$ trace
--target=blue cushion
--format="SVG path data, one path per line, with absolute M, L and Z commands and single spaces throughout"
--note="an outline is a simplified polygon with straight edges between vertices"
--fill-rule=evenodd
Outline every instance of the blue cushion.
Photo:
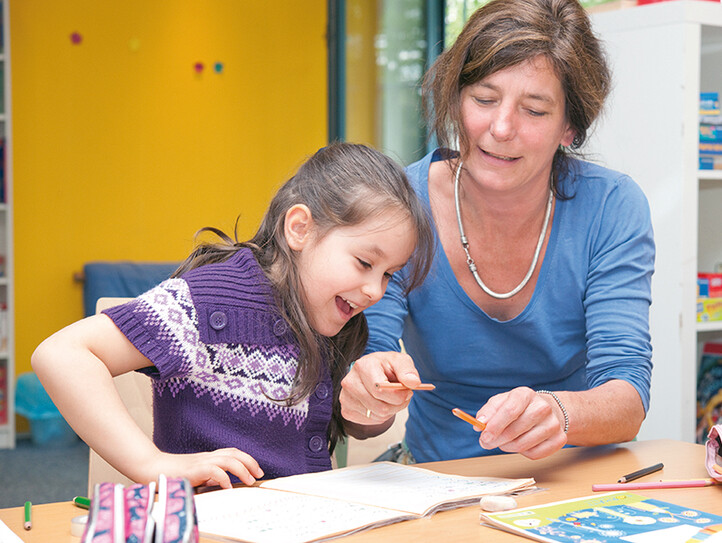
M 178 266 L 178 262 L 155 263 L 149 262 L 132 262 L 128 261 L 106 262 L 101 261 L 97 262 L 90 262 L 84 265 L 84 280 L 83 295 L 85 316 L 94 315 L 97 301 L 100 297 L 135 297 L 149 290 L 171 276 Z

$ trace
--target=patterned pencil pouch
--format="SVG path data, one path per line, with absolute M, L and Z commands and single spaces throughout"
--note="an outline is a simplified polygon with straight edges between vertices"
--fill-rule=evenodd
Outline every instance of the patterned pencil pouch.
M 193 495 L 193 489 L 188 480 L 181 478 L 167 478 L 161 474 L 158 485 L 158 498 L 156 502 L 156 483 L 148 485 L 135 484 L 124 488 L 121 484 L 107 483 L 96 484 L 91 501 L 86 528 L 80 543 L 197 543 L 199 539 Z
M 722 425 L 713 425 L 709 432 L 706 443 L 706 468 L 709 475 L 718 482 L 722 482 Z
M 123 485 L 106 482 L 95 485 L 94 492 L 92 497 L 88 515 L 88 519 L 84 533 L 81 539 L 82 543 L 125 543 L 124 516 L 124 494 Z
M 192 487 L 186 478 L 167 478 L 161 474 L 158 485 L 158 500 L 153 513 L 156 520 L 155 543 L 196 543 L 199 539 L 199 535 Z
M 153 543 L 155 522 L 151 514 L 155 498 L 155 482 L 149 485 L 135 484 L 124 489 L 125 505 L 124 526 L 125 524 L 125 543 Z

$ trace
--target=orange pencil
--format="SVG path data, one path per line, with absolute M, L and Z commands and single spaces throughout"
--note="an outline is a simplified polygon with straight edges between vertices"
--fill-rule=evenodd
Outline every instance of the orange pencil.
M 482 422 L 462 410 L 458 408 L 453 408 L 452 413 L 459 418 L 483 430 L 484 430 L 486 425 Z
M 376 383 L 376 387 L 383 390 L 402 390 L 406 389 L 413 390 L 435 390 L 435 385 L 428 383 L 422 383 L 414 387 L 408 387 L 402 383 L 396 382 L 385 382 L 381 383 Z

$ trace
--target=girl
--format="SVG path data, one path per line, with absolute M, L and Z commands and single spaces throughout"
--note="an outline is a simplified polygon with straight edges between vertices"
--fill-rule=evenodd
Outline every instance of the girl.
M 346 433 L 338 402 L 339 385 L 351 362 L 362 354 L 368 333 L 363 310 L 382 298 L 390 277 L 410 260 L 408 290 L 420 283 L 428 270 L 433 242 L 427 217 L 401 169 L 383 154 L 361 145 L 337 143 L 317 151 L 275 195 L 255 237 L 239 244 L 212 227 L 222 242 L 201 244 L 168 280 L 130 302 L 68 326 L 43 342 L 34 352 L 31 364 L 58 408 L 80 437 L 121 473 L 140 483 L 155 481 L 159 474 L 188 478 L 193 485 L 212 484 L 231 487 L 229 473 L 249 485 L 262 476 L 274 477 L 330 469 L 333 446 Z M 133 422 L 113 386 L 112 376 L 138 369 L 153 377 L 154 427 L 153 443 Z

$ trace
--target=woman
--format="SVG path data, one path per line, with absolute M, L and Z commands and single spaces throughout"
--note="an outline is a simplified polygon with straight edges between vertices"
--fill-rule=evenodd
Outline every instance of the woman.
M 590 127 L 599 114 L 612 83 L 603 53 L 583 8 L 574 0 L 494 0 L 474 13 L 453 46 L 439 57 L 424 81 L 424 93 L 440 148 L 406 170 L 433 217 L 438 244 L 433 267 L 423 286 L 408 296 L 392 281 L 383 300 L 367 313 L 370 327 L 368 354 L 357 361 L 342 383 L 341 404 L 344 417 L 353 422 L 356 437 L 376 435 L 391 425 L 395 414 L 410 402 L 405 442 L 406 452 L 417 461 L 443 460 L 500 452 L 518 452 L 530 458 L 544 458 L 568 444 L 591 445 L 630 440 L 636 435 L 648 408 L 652 364 L 648 320 L 655 249 L 647 200 L 637 185 L 625 175 L 570 157 L 584 142 Z M 384 391 L 374 385 L 383 380 L 417 383 L 416 369 L 422 381 L 437 385 L 431 392 Z M 471 413 L 487 426 L 480 435 L 450 412 L 455 406 Z M 394 349 L 402 333 L 409 355 L 383 352 Z

